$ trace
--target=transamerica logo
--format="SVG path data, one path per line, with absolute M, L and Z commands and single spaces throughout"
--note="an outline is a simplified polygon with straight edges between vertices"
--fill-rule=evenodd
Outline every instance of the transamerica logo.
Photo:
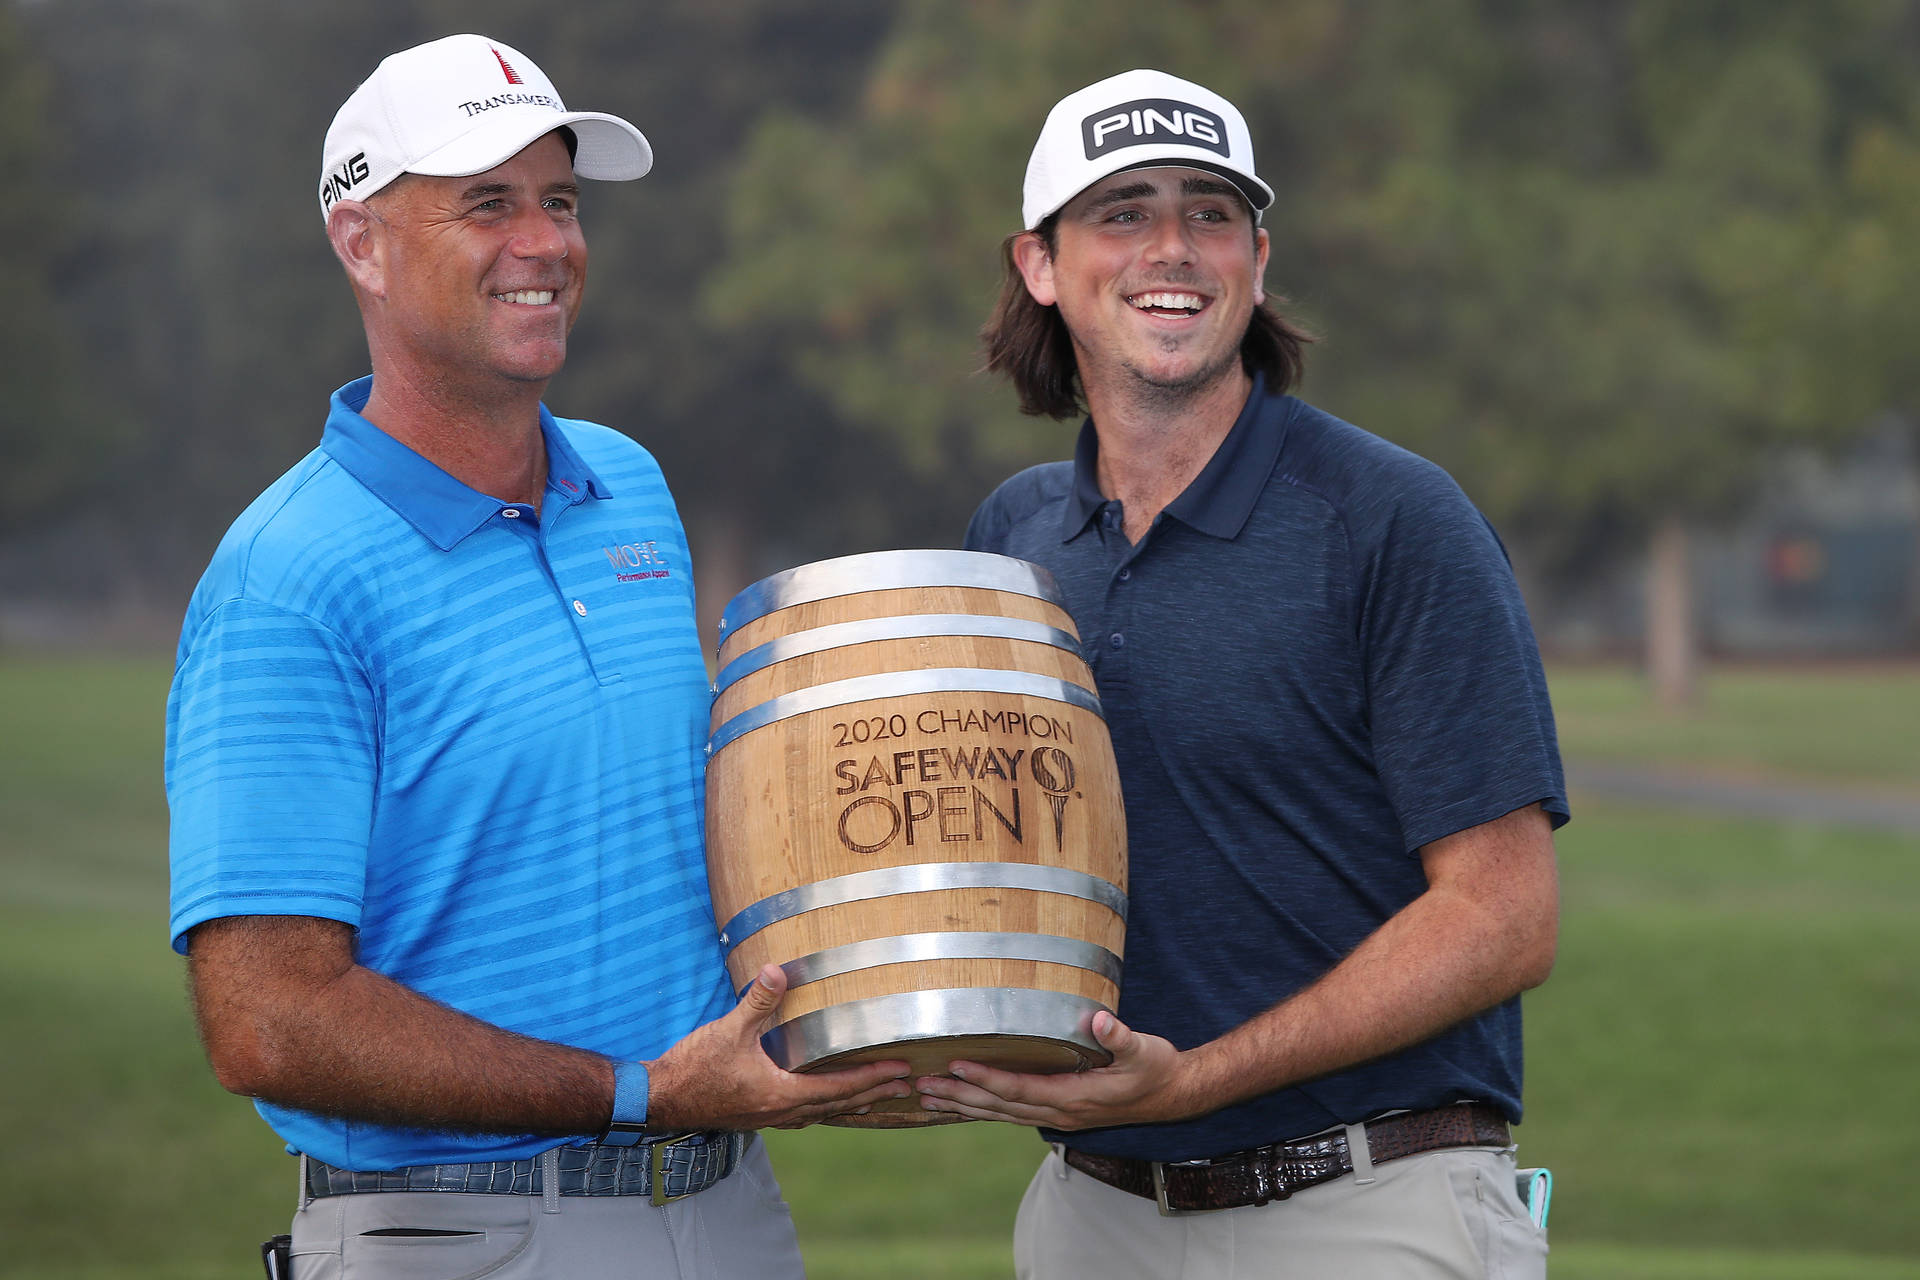
M 516 105 L 527 105 L 548 107 L 554 110 L 563 110 L 562 103 L 557 99 L 548 95 L 525 93 L 500 94 L 482 100 L 461 102 L 458 107 L 471 117 L 501 106 Z
M 494 55 L 505 76 L 507 83 L 515 85 L 520 85 L 525 83 L 518 74 L 500 53 L 498 49 L 490 46 L 490 50 Z
M 1161 99 L 1144 99 L 1125 103 L 1085 117 L 1081 125 L 1086 158 L 1091 161 L 1110 151 L 1155 140 L 1176 140 L 1230 157 L 1225 124 L 1219 115 L 1186 103 Z
M 614 570 L 618 581 L 630 582 L 670 577 L 668 563 L 653 540 L 602 548 Z

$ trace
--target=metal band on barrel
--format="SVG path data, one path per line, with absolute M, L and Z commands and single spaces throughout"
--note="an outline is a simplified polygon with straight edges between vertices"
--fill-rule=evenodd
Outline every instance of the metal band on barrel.
M 1071 633 L 1042 623 L 994 615 L 918 614 L 878 618 L 834 624 L 781 636 L 756 647 L 725 664 L 715 682 L 716 695 L 744 677 L 785 659 L 869 642 L 896 639 L 959 636 L 1021 640 L 1048 645 L 1080 656 L 1079 640 Z
M 874 869 L 821 880 L 768 896 L 736 913 L 723 927 L 719 941 L 730 952 L 749 937 L 777 921 L 827 907 L 885 897 L 953 889 L 984 888 L 1021 889 L 1070 896 L 1105 905 L 1124 921 L 1127 908 L 1126 892 L 1105 879 L 1069 869 L 1025 863 L 985 862 L 922 863 Z
M 1101 704 L 1096 694 L 1074 683 L 1028 672 L 985 668 L 935 668 L 925 670 L 884 673 L 825 683 L 775 697 L 728 720 L 711 735 L 707 751 L 713 755 L 746 733 L 795 715 L 882 698 L 941 692 L 999 693 L 1042 698 L 1075 705 L 1105 719 Z
M 1117 985 L 1121 976 L 1121 959 L 1109 949 L 1084 940 L 1032 933 L 943 931 L 908 934 L 871 939 L 814 952 L 784 963 L 790 991 L 821 979 L 890 964 L 947 959 L 1015 960 L 1056 964 L 1090 971 Z
M 718 628 L 721 640 L 749 621 L 793 605 L 872 591 L 921 587 L 962 587 L 992 589 L 1037 598 L 1065 608 L 1064 600 L 1052 575 L 1038 565 L 990 553 L 947 550 L 893 550 L 843 557 L 800 566 L 771 576 L 742 590 L 727 605 Z
M 1091 1034 L 1091 1018 L 1107 1006 L 1083 996 L 1026 988 L 958 988 L 875 996 L 813 1011 L 786 1022 L 761 1037 L 768 1055 L 785 1069 L 794 1070 L 850 1050 L 928 1040 L 978 1036 L 1021 1037 L 1068 1042 L 1086 1051 L 1094 1061 L 1106 1062 L 1111 1057 Z

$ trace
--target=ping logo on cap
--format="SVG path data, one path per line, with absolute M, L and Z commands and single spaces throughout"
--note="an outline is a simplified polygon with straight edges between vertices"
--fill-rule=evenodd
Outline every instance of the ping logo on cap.
M 365 153 L 359 152 L 341 163 L 338 169 L 325 175 L 320 186 L 319 195 L 324 210 L 330 210 L 331 205 L 369 177 L 370 169 Z
M 1094 160 L 1112 150 L 1156 140 L 1175 140 L 1231 157 L 1225 124 L 1219 115 L 1187 103 L 1166 99 L 1139 99 L 1099 111 L 1082 119 L 1081 128 L 1086 160 Z

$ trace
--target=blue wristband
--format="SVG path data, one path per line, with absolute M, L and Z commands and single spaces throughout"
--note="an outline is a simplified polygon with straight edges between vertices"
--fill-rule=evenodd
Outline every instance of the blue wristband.
M 649 1095 L 649 1076 L 646 1066 L 639 1062 L 620 1062 L 614 1066 L 615 1090 L 610 1126 L 599 1140 L 605 1145 L 630 1146 L 640 1142 L 645 1132 Z

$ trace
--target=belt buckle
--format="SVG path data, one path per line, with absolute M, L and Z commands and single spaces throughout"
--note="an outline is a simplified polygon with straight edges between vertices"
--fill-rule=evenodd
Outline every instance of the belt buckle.
M 697 1135 L 691 1133 L 649 1145 L 648 1155 L 650 1179 L 650 1203 L 657 1207 L 691 1196 L 694 1191 L 684 1191 L 677 1195 L 667 1195 L 664 1191 L 666 1172 L 666 1152 L 668 1148 L 676 1146 Z
M 1252 1205 L 1261 1205 L 1290 1198 L 1294 1188 L 1282 1172 L 1268 1168 L 1263 1158 L 1250 1152 L 1255 1195 Z M 1165 1171 L 1169 1164 L 1187 1167 L 1206 1167 L 1217 1163 L 1217 1159 L 1198 1159 L 1178 1162 L 1149 1162 L 1154 1189 L 1154 1198 L 1160 1215 L 1167 1218 L 1214 1211 L 1206 1209 L 1181 1209 L 1170 1206 L 1167 1196 Z
M 1187 1211 L 1173 1209 L 1168 1202 L 1165 1184 L 1164 1163 L 1159 1161 L 1151 1161 L 1150 1166 L 1156 1204 L 1160 1215 L 1164 1217 L 1178 1216 Z
M 1170 1206 L 1167 1198 L 1165 1170 L 1169 1164 L 1196 1167 L 1211 1164 L 1210 1160 L 1201 1159 L 1175 1162 L 1149 1161 L 1154 1189 L 1154 1198 L 1160 1215 L 1164 1217 L 1186 1216 L 1207 1210 L 1181 1209 Z

